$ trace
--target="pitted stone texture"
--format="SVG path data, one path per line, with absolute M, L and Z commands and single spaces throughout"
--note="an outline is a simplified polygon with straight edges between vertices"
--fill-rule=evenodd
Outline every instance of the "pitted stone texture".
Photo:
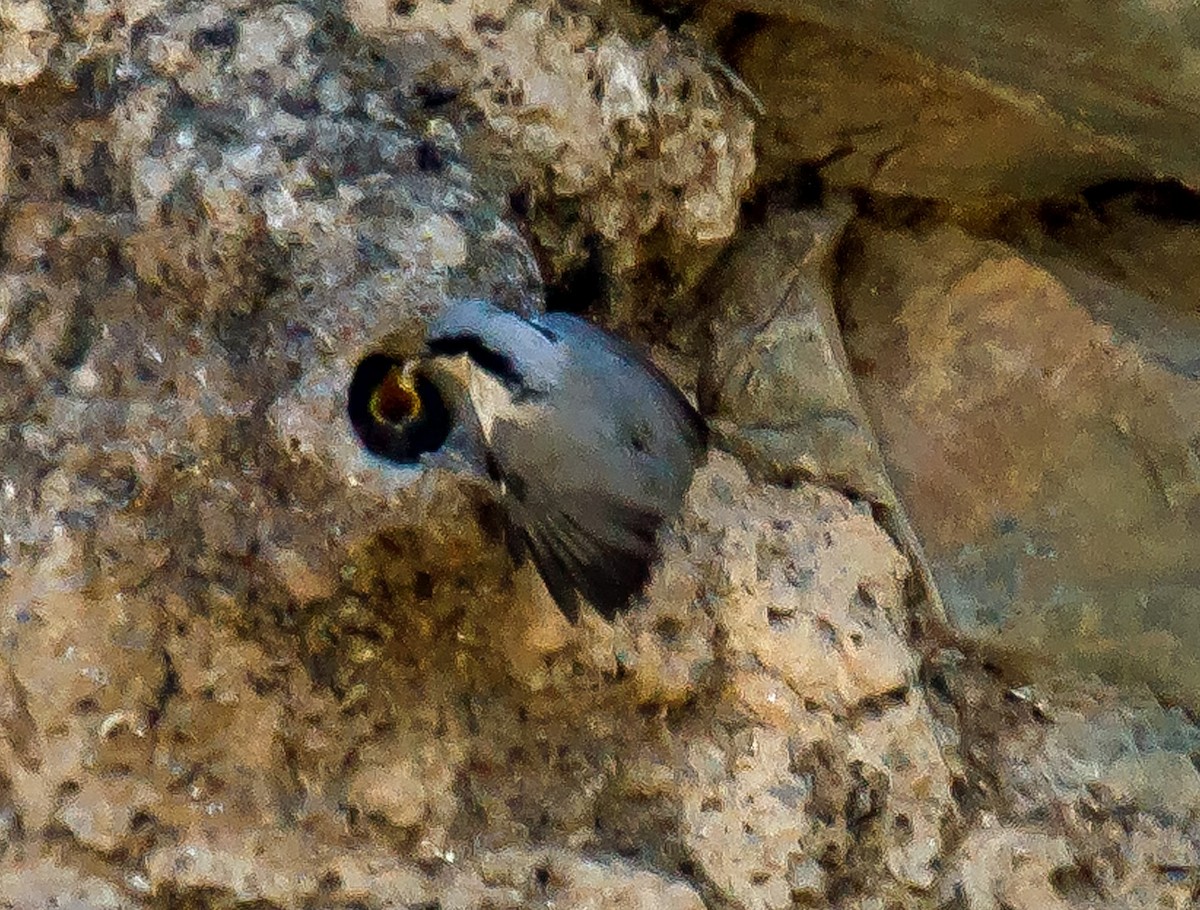
M 410 78 L 460 89 L 484 115 L 517 182 L 532 190 L 532 224 L 556 271 L 578 264 L 587 254 L 586 244 L 600 239 L 608 256 L 606 267 L 620 274 L 634 266 L 643 249 L 657 243 L 656 231 L 679 253 L 730 237 L 737 222 L 739 199 L 749 187 L 755 160 L 750 107 L 729 78 L 697 47 L 664 30 L 631 40 L 608 26 L 601 10 L 565 6 L 549 0 L 528 3 L 496 0 L 449 4 L 428 0 L 398 6 L 378 0 L 356 0 L 347 6 L 354 25 L 411 63 Z M 463 54 L 453 67 L 425 48 L 431 39 Z M 622 22 L 637 22 L 630 10 L 620 11 Z

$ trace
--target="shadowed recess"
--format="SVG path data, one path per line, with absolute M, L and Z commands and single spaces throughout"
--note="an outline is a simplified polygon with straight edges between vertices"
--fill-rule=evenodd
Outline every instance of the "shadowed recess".
M 433 382 L 419 372 L 410 376 L 405 374 L 403 363 L 383 354 L 371 354 L 364 358 L 356 368 L 348 389 L 347 406 L 349 419 L 360 441 L 372 453 L 398 463 L 416 463 L 421 455 L 439 449 L 449 434 L 451 419 L 441 392 Z

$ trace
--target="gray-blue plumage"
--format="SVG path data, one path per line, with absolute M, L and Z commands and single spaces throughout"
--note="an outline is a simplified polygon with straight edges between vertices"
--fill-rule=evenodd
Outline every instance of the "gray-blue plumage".
M 532 557 L 555 602 L 570 620 L 577 620 L 580 596 L 610 620 L 643 587 L 658 553 L 657 532 L 677 516 L 707 441 L 704 422 L 679 390 L 631 344 L 579 318 L 558 312 L 527 320 L 483 300 L 454 303 L 430 328 L 426 344 L 430 358 L 469 357 L 472 419 L 461 424 L 458 444 L 483 461 L 496 484 L 512 530 Z

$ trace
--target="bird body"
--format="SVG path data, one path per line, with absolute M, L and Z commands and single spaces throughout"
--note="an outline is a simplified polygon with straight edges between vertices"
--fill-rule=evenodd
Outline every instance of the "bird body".
M 572 623 L 578 618 L 581 597 L 610 620 L 643 588 L 658 553 L 657 532 L 677 516 L 706 443 L 706 425 L 681 392 L 631 344 L 575 316 L 557 313 L 526 319 L 483 300 L 453 303 L 429 328 L 424 358 L 427 369 L 453 371 L 465 392 L 455 410 L 455 427 L 445 444 L 491 479 L 519 548 L 531 556 L 556 603 Z

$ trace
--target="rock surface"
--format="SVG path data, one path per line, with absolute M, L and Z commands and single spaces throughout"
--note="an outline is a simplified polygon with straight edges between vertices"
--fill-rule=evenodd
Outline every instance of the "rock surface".
M 619 8 L 607 11 L 544 0 L 532 3 L 497 0 L 454 3 L 426 0 L 398 5 L 380 0 L 351 0 L 346 9 L 354 26 L 383 45 L 400 63 L 403 80 L 468 96 L 485 120 L 500 157 L 529 198 L 530 223 L 548 265 L 557 272 L 580 264 L 594 248 L 602 248 L 607 267 L 618 274 L 629 270 L 653 243 L 685 251 L 729 238 L 736 227 L 739 203 L 755 169 L 754 122 L 736 86 L 711 66 L 700 48 Z M 625 34 L 613 27 L 612 19 L 626 24 Z
M 851 216 L 851 207 L 843 200 L 819 210 L 770 210 L 762 224 L 746 230 L 710 274 L 713 302 L 705 330 L 698 380 L 699 403 L 724 447 L 738 455 L 756 477 L 786 486 L 802 480 L 826 485 L 866 504 L 909 561 L 912 569 L 911 599 L 891 617 L 900 629 L 919 617 L 937 623 L 944 621 L 944 609 L 923 548 L 892 485 L 844 348 L 829 277 Z
M 1200 414 L 1200 387 L 1194 379 L 1144 357 L 1135 345 L 1121 343 L 1100 319 L 1116 310 L 1143 325 L 1137 314 L 1164 306 L 1144 299 L 1139 309 L 1125 304 L 1135 293 L 1063 264 L 1039 266 L 1005 244 L 977 239 L 949 226 L 924 232 L 887 230 L 863 222 L 856 230 L 840 293 L 848 325 L 847 343 L 895 479 L 922 538 L 949 611 L 963 627 L 982 633 L 1001 631 L 1009 644 L 1046 659 L 1144 680 L 1172 699 L 1200 705 L 1200 668 L 1192 656 L 1198 612 L 1192 567 L 1198 556 L 1197 472 L 1193 436 Z
M 240 1 L 71 3 L 0 3 L 0 518 L 0 910 L 180 908 L 423 909 L 674 908 L 1185 907 L 1200 893 L 1200 728 L 1160 696 L 1190 697 L 1189 578 L 1168 574 L 1191 557 L 1192 420 L 1193 214 L 1116 195 L 1029 201 L 1081 181 L 1140 173 L 1170 159 L 1108 142 L 870 39 L 764 29 L 734 56 L 767 105 L 759 132 L 754 97 L 694 33 L 615 4 L 506 0 L 249 4 Z M 408 352 L 449 296 L 487 295 L 521 311 L 541 305 L 544 277 L 568 305 L 598 284 L 611 321 L 662 342 L 655 355 L 685 385 L 707 357 L 706 402 L 736 429 L 749 418 L 777 433 L 768 459 L 747 445 L 710 453 L 641 602 L 615 624 L 564 622 L 530 567 L 511 565 L 485 492 L 446 473 L 396 469 L 361 450 L 346 419 L 346 382 L 367 351 Z M 914 633 L 912 564 L 878 507 L 895 504 L 891 479 L 938 555 L 955 552 L 978 629 L 1003 616 L 1045 665 L 1030 677 Z M 803 291 L 752 333 L 777 284 L 753 258 L 781 221 L 747 227 L 740 266 L 721 256 L 760 159 L 762 183 L 836 152 L 815 180 L 853 191 L 787 220 L 776 267 L 796 252 Z M 1061 559 L 1109 611 L 1037 599 L 1054 588 L 1025 564 L 1050 558 L 1027 541 L 989 543 L 992 512 L 1011 503 L 1059 522 Z M 1134 638 L 1160 650 L 1148 689 L 1051 672 L 1063 664 L 1114 669 Z M 781 97 L 835 93 L 844 54 L 871 90 L 809 122 L 781 114 Z M 841 304 L 868 406 L 893 475 L 888 479 L 841 359 L 833 303 Z M 1046 392 L 1069 419 L 1098 421 L 1115 445 L 1052 468 L 1082 438 L 1035 401 Z M 925 457 L 944 441 L 934 420 L 954 419 L 955 471 Z M 816 437 L 794 431 L 827 406 L 849 420 Z M 1023 150 L 1006 172 L 987 138 L 1008 135 Z M 840 159 L 839 130 L 853 136 L 887 113 L 887 123 Z M 717 326 L 705 355 L 680 342 L 697 323 Z M 694 287 L 708 280 L 717 311 L 688 313 Z M 886 137 L 917 122 L 911 143 L 890 153 Z M 939 222 L 957 211 L 993 240 Z M 797 82 L 795 59 L 832 54 Z M 1027 200 L 997 221 L 993 206 L 1012 195 Z M 1018 396 L 987 397 L 1016 375 Z M 1070 484 L 1108 470 L 1107 487 Z M 1011 402 L 1004 424 L 978 418 Z M 1022 601 L 992 591 L 1016 579 Z
M 899 50 L 904 56 L 921 58 L 979 89 L 969 95 L 990 95 L 1019 120 L 1049 124 L 1056 120 L 1081 143 L 1126 154 L 1151 173 L 1176 176 L 1195 187 L 1200 181 L 1200 162 L 1194 154 L 1200 83 L 1200 12 L 1191 4 L 1154 3 L 1150 0 L 1094 5 L 1054 2 L 1047 4 L 1015 0 L 931 3 L 926 0 L 858 0 L 849 4 L 832 0 L 713 0 L 718 15 L 749 14 L 781 18 L 801 30 L 813 23 L 839 32 L 872 49 Z M 1035 170 L 1045 163 L 1058 168 L 1061 150 L 1032 154 L 1028 164 Z M 899 99 L 902 106 L 914 89 L 887 86 L 886 97 Z M 1084 177 L 1092 169 L 1077 160 L 1072 166 Z M 984 111 L 995 112 L 995 105 L 984 101 Z M 997 160 L 991 167 L 1002 172 L 1006 166 Z M 1023 130 L 1018 145 L 1033 135 Z M 958 143 L 941 146 L 950 153 Z
M 1019 200 L 1034 200 L 1069 192 L 1101 180 L 1146 175 L 1148 164 L 1120 141 L 1064 116 L 1029 93 L 1019 93 L 980 77 L 975 68 L 940 65 L 939 54 L 870 34 L 870 25 L 852 16 L 824 15 L 819 5 L 720 1 L 705 5 L 702 29 L 726 41 L 729 58 L 765 106 L 759 129 L 759 181 L 787 177 L 799 165 L 816 167 L 825 181 L 840 188 L 865 188 L 880 195 L 933 201 L 960 212 L 991 211 Z

